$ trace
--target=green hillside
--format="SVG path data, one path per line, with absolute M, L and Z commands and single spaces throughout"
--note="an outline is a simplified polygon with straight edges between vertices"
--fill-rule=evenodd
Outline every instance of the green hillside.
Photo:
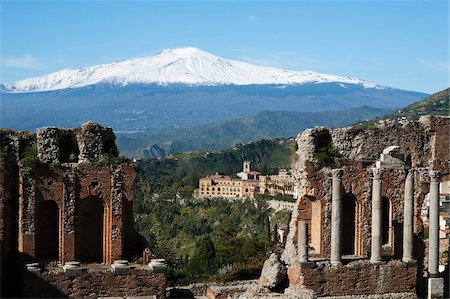
M 159 257 L 165 257 L 170 267 L 167 276 L 169 285 L 186 284 L 204 279 L 224 281 L 243 279 L 255 279 L 259 277 L 263 263 L 271 250 L 276 250 L 276 224 L 289 225 L 290 213 L 286 211 L 276 212 L 268 208 L 267 203 L 262 199 L 231 202 L 221 199 L 198 201 L 191 201 L 193 191 L 198 185 L 199 178 L 216 172 L 228 175 L 234 175 L 242 169 L 242 160 L 252 160 L 252 169 L 258 170 L 264 174 L 275 173 L 279 167 L 289 167 L 296 148 L 295 139 L 278 139 L 276 140 L 262 140 L 245 144 L 238 144 L 234 147 L 223 151 L 201 152 L 188 152 L 170 155 L 169 157 L 148 159 L 137 163 L 139 173 L 134 202 L 134 215 L 138 231 L 147 240 L 149 248 Z
M 250 116 L 231 119 L 219 122 L 206 124 L 198 126 L 159 130 L 147 133 L 123 134 L 117 134 L 117 141 L 121 154 L 128 156 L 145 158 L 162 156 L 179 152 L 199 150 L 214 150 L 228 148 L 238 143 L 262 139 L 296 136 L 300 132 L 307 128 L 321 125 L 331 127 L 339 127 L 348 125 L 357 120 L 368 119 L 391 112 L 393 109 L 381 109 L 364 106 L 356 109 L 314 113 L 308 112 L 276 111 L 263 111 Z
M 355 123 L 355 125 L 365 128 L 376 125 L 379 121 L 389 121 L 396 125 L 400 125 L 404 120 L 414 121 L 418 120 L 420 116 L 425 115 L 439 115 L 450 116 L 450 88 L 446 89 L 433 94 L 426 98 L 418 102 L 414 103 L 395 113 L 383 116 L 378 117 L 367 121 L 359 122 Z
M 261 140 L 245 144 L 238 144 L 233 148 L 221 151 L 203 152 L 188 152 L 177 154 L 173 154 L 165 158 L 155 158 L 142 161 L 138 163 L 139 178 L 138 185 L 138 189 L 144 194 L 152 194 L 156 193 L 167 198 L 174 198 L 177 194 L 182 197 L 190 197 L 194 189 L 198 187 L 198 179 L 209 174 L 219 173 L 227 175 L 234 175 L 242 169 L 242 161 L 247 160 L 252 161 L 252 168 L 259 171 L 264 174 L 274 173 L 280 168 L 285 168 L 290 166 L 292 157 L 296 149 L 296 144 L 294 139 L 277 139 L 275 140 Z

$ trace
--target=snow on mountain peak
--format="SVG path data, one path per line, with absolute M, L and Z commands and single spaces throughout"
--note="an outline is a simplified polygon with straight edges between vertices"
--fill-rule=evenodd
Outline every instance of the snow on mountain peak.
M 169 54 L 170 55 L 186 56 L 201 55 L 206 54 L 211 55 L 208 53 L 203 51 L 198 48 L 194 47 L 182 47 L 180 48 L 174 48 L 176 49 L 167 48 L 161 51 L 160 54 L 165 55 Z
M 75 69 L 64 69 L 60 71 L 11 83 L 3 84 L 1 89 L 6 92 L 29 92 L 46 91 L 80 87 L 101 83 L 112 83 L 124 85 L 136 83 L 178 84 L 203 85 L 221 85 L 232 84 L 239 85 L 262 84 L 311 84 L 335 82 L 342 83 L 357 84 L 367 88 L 382 88 L 379 86 L 356 78 L 336 76 L 309 71 L 293 71 L 270 67 L 257 66 L 252 64 L 234 60 L 225 59 L 211 54 L 194 47 L 182 47 L 184 48 L 166 49 L 153 56 L 119 61 L 111 63 Z

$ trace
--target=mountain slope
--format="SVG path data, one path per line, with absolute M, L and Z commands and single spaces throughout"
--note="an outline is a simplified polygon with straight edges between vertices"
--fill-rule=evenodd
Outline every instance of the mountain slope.
M 416 120 L 422 115 L 443 115 L 450 116 L 450 88 L 441 91 L 433 94 L 421 101 L 412 104 L 406 107 L 396 114 L 401 117 L 406 117 L 411 120 Z
M 157 157 L 176 152 L 199 150 L 214 150 L 227 148 L 239 143 L 262 139 L 295 136 L 304 129 L 320 125 L 331 127 L 338 127 L 347 125 L 357 119 L 366 119 L 392 111 L 391 109 L 379 109 L 368 107 L 361 107 L 356 109 L 316 113 L 307 113 L 287 111 L 263 111 L 253 115 L 204 125 L 174 129 L 157 130 L 149 133 L 117 134 L 117 141 L 121 154 L 136 157 Z
M 276 111 L 282 110 L 304 112 L 316 112 L 352 109 L 365 105 L 378 108 L 397 108 L 402 107 L 425 97 L 425 94 L 395 89 L 370 89 L 354 84 L 346 84 L 344 89 L 341 83 L 322 83 L 318 84 L 290 85 L 281 88 L 277 85 L 237 85 L 203 86 L 140 84 L 130 84 L 122 87 L 102 84 L 78 88 L 44 92 L 22 93 L 2 93 L 0 97 L 0 127 L 24 130 L 34 130 L 39 127 L 46 126 L 76 127 L 89 120 L 95 120 L 103 125 L 113 127 L 116 132 L 121 131 L 148 132 L 164 128 L 173 128 L 191 126 L 220 121 L 226 119 L 251 115 L 263 110 Z
M 10 83 L 3 84 L 0 89 L 6 92 L 32 92 L 56 90 L 81 87 L 102 83 L 112 83 L 120 86 L 137 83 L 177 84 L 210 85 L 224 85 L 231 84 L 240 85 L 263 84 L 296 84 L 337 82 L 341 83 L 356 84 L 368 88 L 385 88 L 375 84 L 355 78 L 325 74 L 309 71 L 294 71 L 268 67 L 257 66 L 249 63 L 221 58 L 193 47 L 173 49 L 165 49 L 157 55 L 76 69 L 66 69 L 46 75 Z
M 214 123 L 232 118 L 249 116 L 264 110 L 272 111 L 317 112 L 353 109 L 364 105 L 377 108 L 397 108 L 405 106 L 427 96 L 421 93 L 379 86 L 356 78 L 342 77 L 306 71 L 291 71 L 267 67 L 263 67 L 218 57 L 195 48 L 166 49 L 155 56 L 120 61 L 113 63 L 72 70 L 65 70 L 44 76 L 1 85 L 0 98 L 0 126 L 20 130 L 32 130 L 44 126 L 76 127 L 89 120 L 94 120 L 104 125 L 113 127 L 116 132 L 151 132 L 162 129 L 170 129 Z
M 394 113 L 388 115 L 380 116 L 374 119 L 369 120 L 355 123 L 355 125 L 366 128 L 372 125 L 379 123 L 391 123 L 396 125 L 400 125 L 408 121 L 417 121 L 421 115 L 437 115 L 450 116 L 450 87 L 441 91 L 435 93 L 418 102 L 411 104 L 404 108 Z

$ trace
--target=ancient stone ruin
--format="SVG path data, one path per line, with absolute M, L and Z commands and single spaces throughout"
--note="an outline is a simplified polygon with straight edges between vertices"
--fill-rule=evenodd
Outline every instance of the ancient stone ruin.
M 142 255 L 142 241 L 133 226 L 132 204 L 136 173 L 134 166 L 119 157 L 112 128 L 105 128 L 93 122 L 87 122 L 77 129 L 66 129 L 47 127 L 38 129 L 35 134 L 3 130 L 1 136 L 0 227 L 2 274 L 2 289 L 20 288 L 23 296 L 37 296 L 34 290 L 39 289 L 43 292 L 38 296 L 48 297 L 65 295 L 75 297 L 90 295 L 106 296 L 147 294 L 146 290 L 161 297 L 165 294 L 165 274 L 155 273 L 146 266 L 142 268 L 130 267 L 127 261 Z M 82 269 L 82 265 L 90 263 L 107 265 L 107 272 L 104 267 L 97 271 Z M 56 271 L 42 271 L 42 265 L 53 262 L 63 266 Z M 22 271 L 24 263 L 28 263 L 25 275 Z M 131 281 L 136 280 L 124 287 L 125 281 Z M 138 292 L 127 287 L 140 288 Z
M 443 278 L 439 277 L 438 267 L 439 249 L 438 225 L 439 199 L 439 182 L 450 180 L 449 154 L 450 118 L 427 116 L 402 128 L 393 127 L 366 131 L 354 128 L 328 129 L 321 127 L 306 130 L 297 137 L 298 148 L 293 169 L 300 192 L 290 225 L 290 229 L 282 259 L 288 268 L 289 288 L 296 287 L 313 290 L 317 296 L 326 296 L 396 293 L 408 293 L 425 297 L 428 288 L 428 296 L 442 296 Z M 430 197 L 430 208 L 429 249 L 425 251 L 424 228 L 419 214 L 426 194 Z

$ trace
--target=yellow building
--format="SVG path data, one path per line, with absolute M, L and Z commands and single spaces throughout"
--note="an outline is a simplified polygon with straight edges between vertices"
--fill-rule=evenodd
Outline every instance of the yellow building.
M 216 197 L 231 198 L 253 198 L 255 193 L 257 193 L 259 184 L 258 178 L 260 173 L 255 171 L 251 171 L 249 161 L 243 161 L 243 171 L 237 174 L 240 178 L 238 179 L 227 176 L 216 174 L 199 179 L 199 189 L 195 190 L 194 197 L 199 198 L 212 198 Z
M 289 195 L 294 195 L 294 189 L 295 179 L 289 174 L 287 170 L 281 168 L 278 175 L 259 176 L 259 192 L 262 194 L 267 194 L 273 196 L 278 194 Z
M 234 179 L 230 177 L 216 174 L 217 175 L 208 176 L 199 180 L 199 187 L 197 197 L 202 198 L 208 197 L 213 198 L 213 197 L 236 198 L 243 197 L 243 181 L 240 179 Z
M 295 180 L 285 169 L 281 169 L 277 175 L 261 176 L 259 172 L 251 170 L 249 161 L 243 161 L 243 171 L 238 173 L 237 175 L 239 179 L 217 174 L 205 177 L 199 180 L 199 189 L 195 189 L 194 196 L 196 198 L 216 198 L 220 197 L 227 198 L 254 198 L 254 194 L 260 193 L 274 196 L 278 194 L 290 195 L 294 195 L 294 184 Z

